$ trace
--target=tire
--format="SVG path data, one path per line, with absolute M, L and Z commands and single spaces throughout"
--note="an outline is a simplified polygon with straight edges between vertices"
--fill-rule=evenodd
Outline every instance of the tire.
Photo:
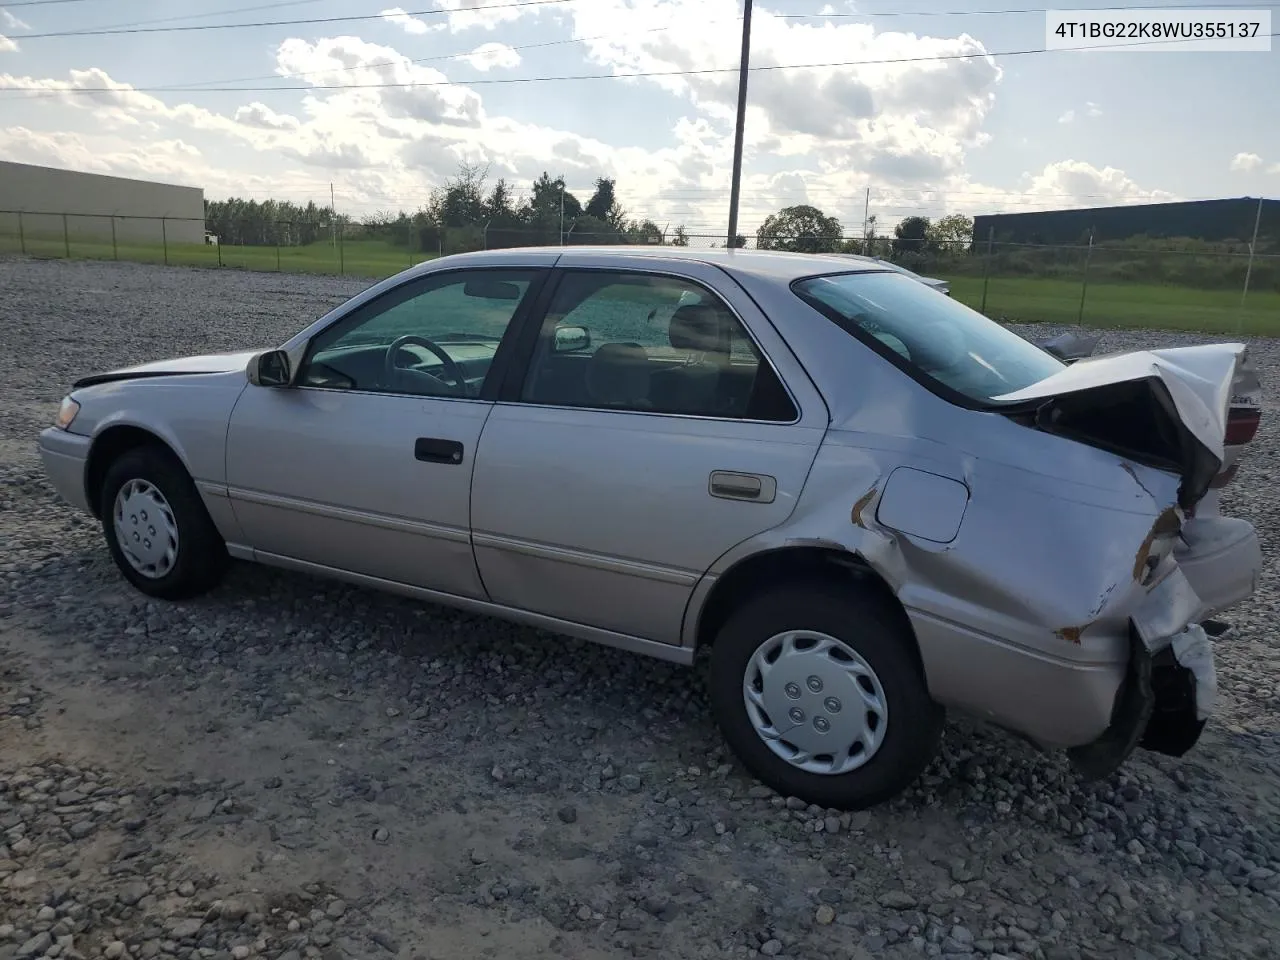
M 914 639 L 898 614 L 883 601 L 855 583 L 828 583 L 787 587 L 751 599 L 731 615 L 714 641 L 709 667 L 708 690 L 714 716 L 726 741 L 751 773 L 777 792 L 826 808 L 856 810 L 876 805 L 900 793 L 917 778 L 937 752 L 945 711 L 930 698 L 914 653 Z M 810 638 L 798 637 L 786 659 L 776 658 L 770 680 L 771 706 L 783 705 L 781 723 L 766 709 L 755 710 L 746 703 L 747 670 L 757 677 L 756 651 L 788 649 L 778 636 L 793 631 L 812 631 L 844 645 L 835 647 L 820 639 L 807 650 L 801 649 Z M 828 770 L 840 762 L 846 769 L 829 772 L 801 768 L 777 752 L 789 753 L 795 745 L 775 734 L 793 732 L 811 753 L 811 766 Z M 857 748 L 821 753 L 813 744 L 849 744 L 849 730 L 870 730 Z M 755 725 L 764 720 L 773 722 L 772 749 Z M 871 718 L 878 713 L 866 691 L 878 691 L 873 700 L 882 708 L 874 731 Z M 852 697 L 864 710 L 847 709 Z M 825 723 L 828 730 L 815 735 L 813 728 Z M 869 666 L 870 677 L 857 678 Z M 820 693 L 810 686 L 817 677 Z M 845 660 L 847 649 L 856 659 Z
M 128 449 L 108 466 L 100 492 L 99 512 L 108 549 L 118 568 L 134 587 L 149 596 L 169 600 L 186 599 L 209 591 L 221 581 L 229 562 L 225 544 L 212 521 L 188 473 L 172 453 L 156 444 Z M 116 500 L 123 490 L 132 511 L 124 518 L 128 533 L 140 541 L 127 555 L 116 533 Z M 129 560 L 130 555 L 158 561 L 141 569 Z M 169 543 L 165 558 L 159 556 L 160 544 Z M 166 537 L 166 530 L 176 530 L 176 537 Z

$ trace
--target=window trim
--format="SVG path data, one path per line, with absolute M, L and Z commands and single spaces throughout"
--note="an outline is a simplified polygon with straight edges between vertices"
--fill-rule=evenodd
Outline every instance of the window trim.
M 912 284 L 921 282 L 906 277 L 897 271 L 885 269 L 826 271 L 794 279 L 787 286 L 792 295 L 890 363 L 921 386 L 939 398 L 961 408 L 975 411 L 1008 414 L 1026 407 L 1026 401 L 1011 401 L 1002 403 L 974 398 L 943 383 L 922 370 L 856 324 L 850 324 L 834 309 L 797 289 L 798 285 L 811 281 L 836 277 L 881 274 L 899 275 Z M 979 312 L 982 317 L 992 323 L 997 323 Z M 956 299 L 959 305 L 968 307 Z
M 456 267 L 420 274 L 386 290 L 338 317 L 307 339 L 292 388 L 352 395 L 405 397 L 423 401 L 438 400 L 472 403 L 493 403 L 514 361 L 517 340 L 527 325 L 531 313 L 546 289 L 552 269 L 548 266 L 496 265 L 488 264 Z M 356 388 L 324 387 L 300 383 L 300 379 L 315 355 L 317 341 L 326 334 L 350 321 L 352 326 L 358 326 L 371 313 L 375 316 L 419 296 L 423 287 L 434 288 L 448 285 L 449 279 L 463 274 L 528 272 L 533 275 L 525 295 L 513 313 L 500 340 L 479 395 L 474 397 L 428 395 Z
M 804 419 L 804 412 L 798 398 L 743 316 L 722 294 L 703 279 L 673 272 L 669 269 L 649 269 L 628 265 L 553 267 L 552 276 L 539 293 L 537 311 L 526 318 L 514 358 L 495 402 L 536 409 L 585 411 L 694 420 L 786 426 L 799 424 Z M 795 412 L 794 418 L 789 420 L 766 420 L 755 418 L 593 406 L 588 404 L 574 405 L 528 401 L 522 397 L 525 384 L 533 372 L 533 361 L 539 339 L 556 295 L 570 274 L 600 273 L 618 276 L 639 276 L 664 278 L 694 285 L 716 299 L 736 320 L 757 351 L 761 359 L 781 385 Z

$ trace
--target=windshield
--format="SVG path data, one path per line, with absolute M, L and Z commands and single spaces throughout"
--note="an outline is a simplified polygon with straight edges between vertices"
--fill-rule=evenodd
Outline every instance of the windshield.
M 858 328 L 880 341 L 925 375 L 966 397 L 983 402 L 1034 384 L 1061 370 L 1065 365 L 1033 344 L 981 314 L 903 274 L 878 271 L 811 278 L 793 283 L 793 292 L 848 331 Z

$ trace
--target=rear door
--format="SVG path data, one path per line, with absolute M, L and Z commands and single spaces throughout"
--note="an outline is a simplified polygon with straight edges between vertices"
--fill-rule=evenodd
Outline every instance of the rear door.
M 543 319 L 516 359 L 481 435 L 472 487 L 472 530 L 477 566 L 492 601 L 629 637 L 676 645 L 690 594 L 703 573 L 729 548 L 785 520 L 791 514 L 828 423 L 820 396 L 754 303 L 722 270 L 706 264 L 581 253 L 562 257 Z

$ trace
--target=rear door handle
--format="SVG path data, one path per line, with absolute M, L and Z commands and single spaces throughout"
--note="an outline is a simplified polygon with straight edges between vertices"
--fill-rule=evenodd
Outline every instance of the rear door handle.
M 414 447 L 414 455 L 417 461 L 451 464 L 460 464 L 463 459 L 464 448 L 462 443 L 455 441 L 439 438 L 417 438 Z
M 710 474 L 709 485 L 709 492 L 713 497 L 764 503 L 772 503 L 776 495 L 776 480 L 772 476 L 723 471 L 715 471 Z

